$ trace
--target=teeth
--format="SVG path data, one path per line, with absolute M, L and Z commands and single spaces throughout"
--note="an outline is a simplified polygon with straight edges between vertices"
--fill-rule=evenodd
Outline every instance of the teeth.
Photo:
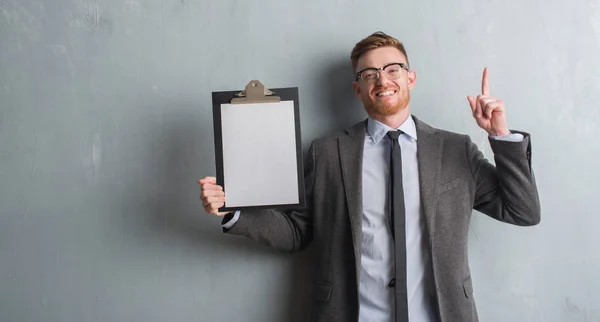
M 393 91 L 389 91 L 378 93 L 375 95 L 378 96 L 378 97 L 391 95 L 395 93 L 395 91 L 391 90 Z

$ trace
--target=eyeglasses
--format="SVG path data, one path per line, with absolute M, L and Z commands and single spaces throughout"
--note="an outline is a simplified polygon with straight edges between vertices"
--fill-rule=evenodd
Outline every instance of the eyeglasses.
M 360 71 L 356 74 L 356 80 L 361 79 L 365 81 L 372 81 L 380 77 L 379 71 L 383 71 L 388 79 L 392 80 L 393 79 L 398 79 L 402 75 L 401 70 L 404 69 L 410 71 L 406 64 L 402 63 L 392 63 L 380 68 L 375 68 L 373 67 L 364 69 Z

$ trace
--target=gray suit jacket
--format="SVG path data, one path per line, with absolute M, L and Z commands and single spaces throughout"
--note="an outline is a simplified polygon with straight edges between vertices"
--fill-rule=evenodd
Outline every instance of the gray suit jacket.
M 429 251 L 431 255 L 437 298 L 436 306 L 442 322 L 459 322 L 478 321 L 468 260 L 468 228 L 473 208 L 500 221 L 522 226 L 534 225 L 540 222 L 540 206 L 531 163 L 530 136 L 525 132 L 523 143 L 490 140 L 497 167 L 487 161 L 468 136 L 436 129 L 415 118 L 418 138 L 417 142 L 422 211 L 426 222 Z M 358 286 L 361 254 L 362 186 L 362 159 L 366 122 L 362 121 L 345 131 L 313 141 L 305 161 L 305 178 L 307 202 L 306 209 L 280 211 L 276 210 L 244 211 L 237 222 L 227 233 L 241 235 L 283 251 L 293 252 L 305 249 L 310 242 L 316 249 L 312 297 L 313 301 L 312 321 L 325 322 L 345 322 L 358 321 Z

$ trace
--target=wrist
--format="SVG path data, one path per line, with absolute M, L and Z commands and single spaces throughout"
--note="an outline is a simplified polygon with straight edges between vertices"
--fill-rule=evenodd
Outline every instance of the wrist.
M 488 133 L 489 136 L 506 136 L 511 134 L 510 130 L 507 127 L 506 129 L 496 130 L 489 130 Z

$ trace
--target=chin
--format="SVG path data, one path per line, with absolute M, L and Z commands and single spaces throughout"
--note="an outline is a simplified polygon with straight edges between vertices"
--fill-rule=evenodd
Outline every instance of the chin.
M 403 110 L 406 108 L 407 104 L 402 104 L 402 102 L 399 102 L 399 103 L 391 105 L 377 104 L 365 104 L 365 107 L 368 112 L 383 116 L 389 116 L 394 115 Z
M 363 100 L 363 103 L 367 112 L 384 117 L 391 116 L 395 115 L 402 111 L 406 109 L 410 100 L 410 95 L 404 97 L 399 97 L 392 102 L 389 101 L 385 102 L 374 100 Z

